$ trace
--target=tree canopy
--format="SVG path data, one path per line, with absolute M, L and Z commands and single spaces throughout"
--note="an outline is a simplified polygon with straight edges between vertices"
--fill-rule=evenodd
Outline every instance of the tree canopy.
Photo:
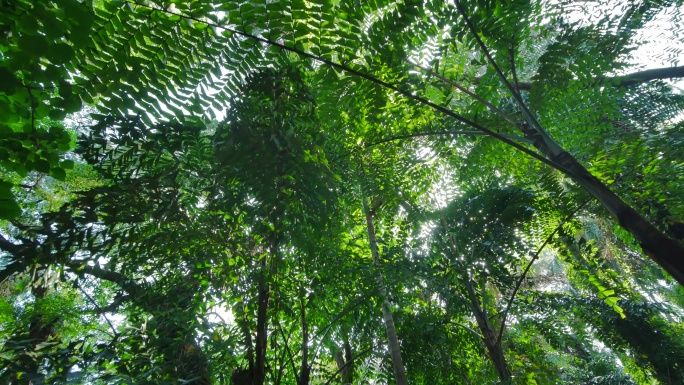
M 617 1 L 350 0 L 322 1 L 110 0 L 0 1 L 0 268 L 0 382 L 11 384 L 378 384 L 674 384 L 684 382 L 684 117 L 681 1 Z M 637 59 L 645 53 L 659 66 L 647 67 Z

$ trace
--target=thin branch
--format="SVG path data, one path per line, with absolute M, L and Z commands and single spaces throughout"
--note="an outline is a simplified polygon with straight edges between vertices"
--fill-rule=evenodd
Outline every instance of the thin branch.
M 25 86 L 29 95 L 30 99 L 31 113 L 31 127 L 33 132 L 35 132 L 36 127 L 35 126 L 35 103 L 33 95 L 30 87 L 29 86 Z
M 508 80 L 503 72 L 491 55 L 491 54 L 482 40 L 459 0 L 455 0 L 455 4 L 459 12 L 463 18 L 468 28 L 487 59 L 494 69 L 501 80 L 511 93 L 519 104 L 522 104 L 521 108 L 523 108 L 524 104 L 519 94 L 513 86 Z
M 122 295 L 115 297 L 113 301 L 107 305 L 103 307 L 102 307 L 98 310 L 105 313 L 112 312 L 113 312 L 118 309 L 118 308 L 122 303 L 131 299 L 132 298 L 130 295 L 126 294 L 127 295 Z
M 3 283 L 12 276 L 17 273 L 24 271 L 28 267 L 19 261 L 15 261 L 9 265 L 4 268 L 0 273 L 0 283 Z
M 299 376 L 297 372 L 296 366 L 294 362 L 294 356 L 292 353 L 291 349 L 289 347 L 289 338 L 292 334 L 293 329 L 294 331 L 294 325 L 290 332 L 289 331 L 290 336 L 285 336 L 283 329 L 278 320 L 276 319 L 275 321 L 281 334 L 283 338 L 284 344 L 289 357 L 289 360 L 292 366 L 294 377 L 295 375 L 296 383 L 299 383 Z
M 272 41 L 261 37 L 196 18 L 155 7 L 136 3 L 131 1 L 125 1 L 131 4 L 143 7 L 171 15 L 177 16 L 225 30 L 237 35 L 269 45 L 327 65 L 334 68 L 362 78 L 386 88 L 404 96 L 409 99 L 420 103 L 457 120 L 505 143 L 530 156 L 560 171 L 570 174 L 571 172 L 552 160 L 546 158 L 542 155 L 519 144 L 509 139 L 505 136 L 489 129 L 453 111 L 403 89 L 396 85 L 388 83 L 373 76 L 335 62 L 295 48 L 289 47 L 284 44 Z
M 119 335 L 111 321 L 110 321 L 95 300 L 78 284 L 78 280 L 74 280 L 73 285 L 81 291 L 84 296 L 93 304 L 98 311 L 99 314 L 104 317 L 104 318 L 109 325 L 114 335 L 114 339 L 118 339 Z
M 607 86 L 622 87 L 626 87 L 654 80 L 664 80 L 669 79 L 684 78 L 684 66 L 676 66 L 672 67 L 665 67 L 639 71 L 619 76 L 598 76 L 591 81 L 590 85 L 599 84 Z M 532 87 L 533 82 L 517 82 L 516 87 L 519 91 L 530 91 Z M 477 85 L 481 79 L 477 78 L 474 81 Z
M 0 233 L 0 249 L 5 251 L 13 255 L 18 254 L 21 252 L 21 245 L 17 245 L 9 241 Z
M 458 326 L 472 333 L 473 334 L 482 342 L 483 338 L 482 334 L 467 326 L 453 321 L 445 321 L 442 323 L 446 324 L 450 324 L 453 325 Z
M 517 281 L 513 291 L 507 303 L 507 305 L 504 311 L 498 336 L 496 342 L 500 344 L 506 324 L 506 320 L 513 302 L 526 276 L 530 270 L 533 264 L 539 257 L 544 248 L 548 245 L 560 229 L 570 220 L 587 204 L 594 199 L 588 199 L 581 204 L 563 220 L 545 240 L 535 253 Z
M 209 315 L 213 315 L 217 317 L 225 324 L 226 324 L 226 322 L 225 320 L 221 315 L 216 312 L 209 312 L 205 314 Z
M 85 273 L 93 276 L 116 284 L 120 287 L 129 292 L 129 294 L 140 289 L 140 286 L 131 280 L 130 280 L 124 275 L 120 273 L 103 269 L 98 266 L 90 266 L 84 263 L 69 262 L 64 265 L 74 270 L 74 273 Z
M 432 75 L 441 80 L 448 85 L 466 94 L 479 102 L 485 106 L 493 112 L 497 114 L 513 125 L 517 126 L 521 123 L 514 118 L 509 114 L 505 112 L 497 107 L 493 105 L 485 99 L 464 87 L 440 74 L 439 73 L 428 68 L 423 67 L 408 60 L 406 61 L 416 68 L 417 68 L 427 73 Z
M 509 47 L 509 58 L 511 66 L 511 70 L 513 78 L 513 83 L 516 90 L 519 93 L 520 90 L 515 63 L 515 48 L 514 43 L 515 39 L 515 35 L 514 34 L 513 41 Z
M 543 249 L 552 239 L 555 235 L 562 227 L 565 224 L 585 206 L 593 200 L 591 199 L 586 200 L 581 204 L 561 222 L 547 238 L 540 248 L 536 252 L 528 264 L 523 273 L 516 283 L 515 287 L 504 311 L 495 315 L 496 316 L 503 313 L 503 318 L 502 318 L 500 331 L 497 338 L 497 342 L 501 342 L 502 335 L 505 328 L 505 322 L 513 301 L 525 277 L 528 273 L 532 265 L 538 258 Z M 634 167 L 624 173 L 614 180 L 615 183 L 624 178 L 638 169 L 642 169 L 661 158 L 657 156 L 637 167 Z
M 446 130 L 444 131 L 436 131 L 424 132 L 394 136 L 364 145 L 359 148 L 348 152 L 332 159 L 333 162 L 346 157 L 350 155 L 377 145 L 394 141 L 428 136 L 455 135 L 489 136 L 485 133 L 480 131 L 454 130 Z M 513 140 L 518 140 L 516 141 L 531 143 L 530 139 L 515 135 L 503 134 L 501 135 Z
M 455 0 L 455 4 L 459 12 L 464 19 L 468 28 L 490 64 L 495 70 L 501 80 L 513 96 L 521 111 L 528 125 L 535 130 L 537 135 L 548 136 L 543 128 L 524 102 L 520 94 L 507 78 L 492 56 L 490 52 L 478 34 L 476 29 L 459 0 Z M 562 166 L 557 169 L 568 175 L 573 175 L 572 171 Z M 524 129 L 524 127 L 519 128 Z
M 684 66 L 676 66 L 674 67 L 669 67 L 646 70 L 629 74 L 627 75 L 611 77 L 600 77 L 596 78 L 595 83 L 605 83 L 612 84 L 618 87 L 624 87 L 652 80 L 660 80 L 684 77 Z

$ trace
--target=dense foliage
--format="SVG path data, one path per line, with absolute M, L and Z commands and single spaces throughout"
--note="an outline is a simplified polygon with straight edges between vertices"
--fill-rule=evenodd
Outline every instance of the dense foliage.
M 684 132 L 681 54 L 681 1 L 383 1 L 60 0 L 56 1 L 0 0 L 0 307 L 0 382 L 11 384 L 365 384 L 675 384 L 684 382 Z M 669 38 L 656 58 L 662 68 L 646 69 L 632 59 L 648 48 L 655 31 Z

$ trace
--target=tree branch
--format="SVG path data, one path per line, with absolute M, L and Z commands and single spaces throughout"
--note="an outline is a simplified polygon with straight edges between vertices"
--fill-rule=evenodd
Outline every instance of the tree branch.
M 307 52 L 264 38 L 214 23 L 155 7 L 137 3 L 133 1 L 126 0 L 126 2 L 136 6 L 143 7 L 167 14 L 181 17 L 185 19 L 195 21 L 221 29 L 225 31 L 275 47 L 324 64 L 334 68 L 364 79 L 393 91 L 411 100 L 418 102 L 473 128 L 495 138 L 538 160 L 539 161 L 565 173 L 571 172 L 555 161 L 548 159 L 542 155 L 509 139 L 503 135 L 489 129 L 449 109 L 439 105 L 402 88 L 397 85 L 391 84 L 366 73 L 356 70 L 344 65 Z
M 69 262 L 65 265 L 72 269 L 77 273 L 85 273 L 97 278 L 105 280 L 116 284 L 130 294 L 140 289 L 140 286 L 133 282 L 124 275 L 120 273 L 103 269 L 98 266 L 90 266 L 84 263 Z
M 600 84 L 611 85 L 617 87 L 626 87 L 654 80 L 660 80 L 680 78 L 684 78 L 684 66 L 676 66 L 672 67 L 667 67 L 645 70 L 619 76 L 597 76 L 591 84 Z M 530 91 L 532 87 L 533 82 L 519 82 L 517 88 L 522 91 Z M 479 83 L 479 79 L 475 79 L 475 84 Z
M 481 136 L 489 136 L 485 133 L 480 131 L 456 130 L 446 130 L 444 131 L 432 131 L 401 135 L 394 136 L 389 138 L 379 140 L 365 145 L 336 157 L 331 160 L 333 162 L 346 157 L 357 152 L 377 145 L 394 141 L 414 138 L 419 137 L 429 136 L 452 135 Z M 510 139 L 522 142 L 531 143 L 529 139 L 521 136 L 505 134 L 500 134 L 503 136 Z
M 592 200 L 588 199 L 580 205 L 561 222 L 545 240 L 532 257 L 522 274 L 519 278 L 508 301 L 502 317 L 500 329 L 497 338 L 496 342 L 500 344 L 506 324 L 506 320 L 513 302 L 526 276 L 530 270 L 532 265 L 539 257 L 544 248 L 550 243 L 553 238 L 562 227 L 564 225 L 571 219 L 587 204 Z
M 440 74 L 439 73 L 428 68 L 426 68 L 407 60 L 409 64 L 427 73 L 432 75 L 441 80 L 448 85 L 466 94 L 479 102 L 496 114 L 500 116 L 510 123 L 516 126 L 520 124 L 517 120 L 507 113 L 497 107 L 493 105 L 483 98 L 473 92 L 453 81 Z
M 76 286 L 82 293 L 96 308 L 99 314 L 103 316 L 106 321 L 109 325 L 113 333 L 115 340 L 119 335 L 111 322 L 106 316 L 99 305 L 97 303 L 83 288 L 79 285 L 77 280 L 74 280 L 74 286 Z

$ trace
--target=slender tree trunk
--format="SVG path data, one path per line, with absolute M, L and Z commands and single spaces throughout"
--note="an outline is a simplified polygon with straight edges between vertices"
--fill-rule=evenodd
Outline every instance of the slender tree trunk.
M 343 349 L 337 350 L 334 355 L 334 357 L 341 375 L 341 381 L 342 385 L 353 385 L 353 364 L 354 366 L 352 351 L 346 335 L 344 337 L 344 344 Z
M 273 229 L 270 240 L 269 251 L 271 262 L 269 267 L 268 258 L 262 258 L 260 262 L 259 287 L 257 315 L 257 331 L 255 347 L 256 352 L 255 365 L 252 377 L 252 381 L 253 385 L 262 385 L 265 383 L 266 369 L 266 354 L 268 334 L 268 312 L 271 290 L 270 277 L 275 277 L 277 273 L 280 223 L 281 211 L 281 203 L 282 181 L 285 171 L 280 169 L 280 175 L 276 183 L 275 198 L 271 219 L 273 225 Z
M 255 371 L 255 364 L 254 343 L 252 337 L 252 331 L 250 330 L 249 321 L 244 310 L 244 305 L 241 307 L 236 307 L 236 318 L 237 322 L 240 327 L 245 339 L 246 352 L 246 356 L 248 364 L 248 368 L 246 370 L 243 368 L 236 368 L 233 372 L 231 378 L 233 385 L 252 385 L 252 376 Z
M 301 366 L 299 380 L 299 385 L 308 385 L 310 380 L 310 368 L 308 364 L 308 353 L 309 335 L 308 324 L 306 316 L 306 311 L 304 297 L 304 293 L 303 289 L 300 293 L 300 314 L 302 326 L 302 340 L 301 349 L 302 353 L 301 362 Z
M 252 381 L 253 385 L 263 385 L 265 380 L 265 368 L 267 341 L 268 336 L 267 331 L 268 326 L 267 319 L 267 315 L 270 296 L 270 287 L 267 281 L 267 258 L 262 258 L 261 263 L 261 271 L 259 279 L 259 285 L 257 311 L 257 329 L 255 345 L 255 364 L 252 375 Z
M 473 311 L 485 345 L 491 360 L 496 370 L 501 382 L 506 383 L 512 381 L 512 375 L 507 362 L 501 342 L 498 338 L 498 333 L 492 326 L 483 307 L 487 304 L 480 304 L 471 279 L 467 276 L 466 286 Z
M 396 329 L 389 301 L 387 299 L 387 292 L 381 272 L 379 256 L 373 218 L 374 214 L 369 207 L 367 200 L 364 195 L 363 200 L 364 211 L 366 215 L 367 227 L 369 240 L 373 261 L 378 270 L 377 279 L 380 292 L 383 299 L 382 306 L 383 317 L 386 329 L 395 377 L 397 385 L 408 385 L 408 383 L 401 355 L 400 346 L 396 332 Z
M 345 361 L 347 372 L 345 376 L 348 384 L 353 384 L 354 370 L 354 357 L 352 353 L 351 346 L 346 335 L 344 338 L 344 353 Z

